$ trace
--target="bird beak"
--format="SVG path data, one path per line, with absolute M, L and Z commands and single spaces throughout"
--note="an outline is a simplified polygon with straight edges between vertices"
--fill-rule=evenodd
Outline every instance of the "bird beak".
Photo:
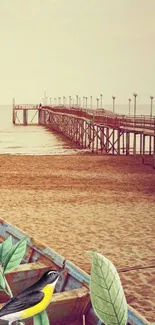
M 57 279 L 59 281 L 56 281 L 55 292 L 61 292 L 64 286 L 64 284 L 66 280 L 68 272 L 68 270 L 69 269 L 66 268 L 62 269 L 59 271 Z
M 59 271 L 59 276 L 64 275 L 66 275 L 68 272 L 67 268 L 65 268 Z

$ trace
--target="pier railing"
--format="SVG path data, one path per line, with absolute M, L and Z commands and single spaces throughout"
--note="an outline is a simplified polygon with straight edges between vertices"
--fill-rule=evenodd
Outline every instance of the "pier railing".
M 27 110 L 25 109 L 30 110 L 34 110 L 39 109 L 39 105 L 31 104 L 23 104 L 21 105 L 15 105 L 14 108 L 16 110 L 25 110 L 23 109 Z
M 95 124 L 100 124 L 109 126 L 117 128 L 124 128 L 132 130 L 132 128 L 135 133 L 135 129 L 144 131 L 144 129 L 147 133 L 147 130 L 155 133 L 155 117 L 151 117 L 148 115 L 142 115 L 130 116 L 110 113 L 107 111 L 101 112 L 101 110 L 83 109 L 78 107 L 54 106 L 43 106 L 42 109 L 47 110 L 51 110 L 55 112 L 56 113 L 60 113 L 73 115 L 90 120 Z

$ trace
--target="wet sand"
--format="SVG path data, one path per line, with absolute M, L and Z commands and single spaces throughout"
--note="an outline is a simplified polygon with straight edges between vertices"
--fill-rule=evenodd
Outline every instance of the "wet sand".
M 137 265 L 146 266 L 155 265 L 155 242 L 154 238 L 155 226 L 155 172 L 150 165 L 142 165 L 140 159 L 131 157 L 94 156 L 88 155 L 64 156 L 6 156 L 0 155 L 0 216 L 37 238 L 88 272 L 90 271 L 90 259 L 87 254 L 87 250 L 93 250 L 101 253 L 111 260 L 118 269 Z M 155 301 L 154 297 L 155 285 L 155 267 L 120 273 L 121 278 L 128 302 L 146 317 L 150 321 L 154 320 Z

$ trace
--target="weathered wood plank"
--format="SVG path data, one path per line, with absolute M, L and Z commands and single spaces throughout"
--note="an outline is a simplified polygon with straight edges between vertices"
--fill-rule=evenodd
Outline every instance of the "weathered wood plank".
M 82 319 L 83 314 L 85 314 L 87 310 L 88 306 L 90 302 L 89 290 L 87 288 L 83 287 L 82 288 L 73 290 L 71 291 L 55 294 L 54 293 L 52 301 L 51 303 L 47 310 L 52 325 L 56 325 L 65 323 L 70 321 L 74 321 L 78 319 Z

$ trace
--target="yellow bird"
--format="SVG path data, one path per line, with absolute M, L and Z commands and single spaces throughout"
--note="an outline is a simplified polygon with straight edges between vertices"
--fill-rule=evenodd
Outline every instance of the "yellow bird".
M 0 311 L 0 319 L 4 320 L 9 322 L 9 325 L 13 323 L 15 321 L 19 321 L 33 316 L 41 312 L 46 309 L 50 302 L 55 288 L 55 286 L 60 276 L 64 270 L 61 271 L 51 270 L 47 272 L 37 281 L 37 282 L 23 291 L 23 292 L 12 298 L 4 305 Z

